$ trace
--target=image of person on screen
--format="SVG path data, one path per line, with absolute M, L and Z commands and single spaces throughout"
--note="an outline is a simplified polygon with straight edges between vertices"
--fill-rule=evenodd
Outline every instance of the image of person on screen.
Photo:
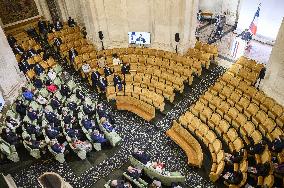
M 144 39 L 142 36 L 142 34 L 140 34 L 140 35 L 136 40 L 137 45 L 138 44 L 142 44 L 146 43 L 145 37 Z
M 130 38 L 130 42 L 131 44 L 135 44 L 136 34 L 135 32 L 132 32 Z

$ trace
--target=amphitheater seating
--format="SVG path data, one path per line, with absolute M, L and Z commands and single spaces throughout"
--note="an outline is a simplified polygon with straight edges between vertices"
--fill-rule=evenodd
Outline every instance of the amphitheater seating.
M 185 181 L 185 176 L 183 176 L 178 172 L 168 172 L 165 174 L 162 173 L 153 168 L 154 167 L 149 166 L 149 167 L 145 165 L 136 159 L 134 157 L 130 156 L 130 161 L 133 166 L 143 169 L 144 173 L 152 179 L 156 179 L 160 181 L 161 181 L 162 184 L 166 186 L 171 186 L 173 182 L 178 183 L 184 183 Z
M 255 63 L 255 61 L 242 57 L 221 77 L 220 77 L 216 83 L 208 89 L 190 109 L 184 115 L 179 118 L 180 124 L 200 138 L 209 149 L 213 162 L 211 169 L 210 177 L 211 181 L 216 181 L 224 169 L 225 162 L 222 160 L 222 153 L 217 153 L 222 151 L 222 144 L 218 138 L 220 138 L 228 147 L 230 152 L 239 151 L 252 142 L 247 138 L 251 137 L 255 144 L 259 143 L 265 137 L 271 141 L 283 134 L 283 107 L 275 102 L 272 98 L 266 96 L 262 91 L 258 91 L 253 85 L 256 81 L 263 66 Z M 247 180 L 247 161 L 245 157 L 240 164 L 234 164 L 235 170 L 241 170 L 243 177 L 242 182 L 238 185 L 226 185 L 230 187 L 240 187 L 244 186 Z M 258 163 L 271 162 L 271 156 L 276 154 L 271 153 L 266 146 L 265 150 L 262 154 L 253 156 Z M 265 185 L 272 188 L 274 182 L 274 177 L 272 171 L 269 176 L 262 178 L 260 185 Z M 195 48 L 201 49 L 203 44 L 197 43 Z M 191 54 L 197 53 L 195 49 L 188 52 Z M 277 154 L 278 158 L 283 161 Z
M 175 121 L 173 122 L 173 126 L 166 132 L 167 136 L 168 136 L 178 144 L 185 152 L 188 158 L 188 164 L 199 167 L 200 168 L 202 164 L 203 160 L 203 155 L 201 147 L 196 139 L 185 129 L 179 124 Z
M 201 122 L 202 121 L 196 117 L 192 112 L 187 111 L 184 115 L 179 118 L 179 122 L 187 129 L 191 132 L 196 134 L 195 135 L 205 144 L 205 146 L 209 148 L 210 154 L 211 152 L 212 162 L 211 171 L 209 176 L 211 181 L 215 182 L 216 181 L 217 181 L 223 171 L 225 165 L 224 158 L 224 153 L 221 141 L 217 138 L 216 134 L 205 124 Z
M 152 120 L 155 116 L 155 108 L 152 106 L 148 104 L 133 97 L 127 96 L 117 96 L 116 99 L 117 110 L 127 110 L 132 112 L 136 114 L 144 119 L 148 121 Z

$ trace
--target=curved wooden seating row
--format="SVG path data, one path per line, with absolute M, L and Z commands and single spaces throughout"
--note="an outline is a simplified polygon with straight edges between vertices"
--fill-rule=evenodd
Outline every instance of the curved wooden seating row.
M 109 86 L 107 87 L 106 96 L 108 101 L 111 99 L 116 99 L 118 95 L 119 96 L 128 96 L 133 97 L 152 106 L 153 106 L 161 111 L 164 111 L 165 104 L 163 96 L 156 93 L 145 88 L 141 88 L 141 87 L 129 84 L 125 86 L 125 92 L 124 90 L 120 91 L 116 88 L 113 86 Z
M 173 123 L 172 127 L 168 130 L 166 131 L 166 135 L 168 136 L 185 151 L 186 154 L 188 159 L 188 164 L 201 168 L 203 160 L 203 154 L 202 149 L 200 145 L 196 139 L 185 129 L 179 124 L 175 121 L 173 121 Z
M 126 110 L 134 113 L 146 120 L 148 121 L 152 120 L 155 116 L 155 107 L 137 99 L 133 97 L 127 96 L 116 96 L 116 105 L 118 110 Z
M 224 158 L 225 160 L 225 153 L 224 153 L 221 141 L 217 138 L 216 134 L 205 124 L 201 122 L 199 118 L 198 118 L 193 114 L 191 112 L 187 111 L 184 115 L 180 116 L 179 121 L 183 126 L 191 132 L 195 134 L 205 145 L 207 148 L 208 146 L 212 159 L 212 164 L 210 174 L 209 173 L 210 180 L 214 182 L 218 180 L 222 173 L 224 169 L 225 163 Z
M 130 161 L 133 166 L 143 169 L 144 173 L 152 179 L 156 179 L 160 181 L 163 185 L 170 186 L 173 184 L 171 183 L 184 183 L 185 181 L 185 176 L 183 176 L 178 172 L 169 172 L 165 171 L 165 173 L 162 173 L 150 166 L 149 167 L 145 165 L 136 159 L 134 157 L 130 156 Z

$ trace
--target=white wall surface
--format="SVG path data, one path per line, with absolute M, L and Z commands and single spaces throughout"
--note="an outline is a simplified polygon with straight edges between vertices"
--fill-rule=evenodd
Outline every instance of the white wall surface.
M 98 31 L 102 31 L 105 39 L 103 40 L 105 48 L 124 47 L 128 47 L 128 32 L 136 31 L 137 32 L 151 32 L 151 46 L 149 47 L 167 50 L 174 51 L 176 46 L 175 37 L 175 33 L 180 33 L 180 41 L 178 49 L 183 52 L 195 43 L 196 17 L 199 0 L 84 0 L 80 1 L 76 0 L 59 0 L 64 6 L 60 6 L 61 12 L 66 12 L 66 15 L 69 15 L 76 19 L 82 25 L 86 26 L 89 39 L 93 41 L 100 49 L 101 44 L 98 35 Z
M 217 14 L 221 13 L 222 9 L 222 1 L 224 0 L 200 0 L 199 3 L 199 10 L 200 10 L 213 13 L 216 14 Z

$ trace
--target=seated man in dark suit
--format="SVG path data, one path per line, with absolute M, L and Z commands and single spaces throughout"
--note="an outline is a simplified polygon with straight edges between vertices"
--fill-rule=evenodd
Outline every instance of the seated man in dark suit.
M 47 61 L 51 56 L 52 58 L 52 53 L 50 49 L 46 49 L 48 50 L 45 50 L 43 54 L 43 58 L 41 58 L 45 61 Z
M 253 155 L 256 154 L 262 154 L 265 149 L 265 146 L 266 144 L 263 140 L 258 143 L 250 147 L 248 152 Z
M 47 30 L 48 32 L 47 27 L 46 21 L 42 20 L 39 20 L 38 23 L 39 32 L 43 34 L 47 34 Z
M 112 180 L 110 184 L 111 188 L 132 188 L 131 184 L 128 182 L 125 183 L 124 180 Z
M 67 85 L 62 85 L 61 88 L 60 92 L 62 96 L 68 97 L 67 98 L 71 96 L 72 93 L 71 92 Z
M 16 42 L 12 48 L 13 52 L 16 54 L 20 54 L 21 55 L 25 53 L 23 48 L 19 45 L 18 45 Z
M 83 100 L 85 97 L 85 95 L 82 90 L 78 89 L 76 89 L 76 97 L 81 100 Z
M 62 144 L 61 144 L 54 140 L 53 140 L 49 143 L 51 143 L 51 148 L 54 152 L 59 153 L 64 153 L 65 149 L 65 146 Z
M 53 33 L 54 31 L 54 24 L 49 21 L 47 21 L 48 34 L 49 33 Z
M 99 82 L 99 87 L 102 93 L 103 92 L 104 93 L 106 91 L 107 83 L 106 79 L 104 77 L 100 77 Z
M 33 85 L 38 89 L 44 88 L 43 87 L 43 82 L 42 81 L 39 77 L 35 77 L 33 80 Z
M 127 169 L 127 175 L 131 176 L 132 178 L 137 180 L 141 177 L 142 173 L 141 175 L 141 169 L 138 169 L 131 166 L 130 165 Z
M 56 114 L 52 112 L 48 111 L 50 110 L 45 109 L 45 117 L 50 124 L 55 124 L 53 125 L 60 126 L 61 124 L 61 123 Z
M 114 86 L 116 87 L 117 86 L 119 91 L 122 91 L 122 82 L 121 78 L 117 75 L 114 75 L 113 82 L 114 80 Z
M 38 38 L 39 36 L 35 28 L 31 28 L 27 30 L 27 34 L 31 37 L 34 38 Z
M 91 119 L 85 118 L 84 119 L 83 118 L 81 122 L 83 126 L 86 130 L 87 130 L 95 128 L 95 126 L 92 122 Z
M 61 38 L 57 37 L 59 38 L 54 38 L 54 46 L 58 47 L 57 48 L 58 50 L 59 48 L 62 43 L 62 42 Z
M 267 162 L 263 164 L 260 163 L 253 166 L 249 166 L 248 169 L 248 173 L 253 174 L 257 176 L 261 176 L 265 177 L 265 176 L 269 175 L 269 170 L 270 172 L 271 167 L 269 162 Z
M 26 128 L 26 130 L 30 135 L 35 134 L 36 136 L 37 137 L 41 135 L 42 134 L 41 129 L 38 125 L 28 124 L 27 123 L 25 130 Z
M 48 126 L 46 129 L 46 134 L 50 139 L 54 139 L 58 137 L 59 137 L 60 133 L 59 128 L 55 127 Z
M 91 75 L 92 85 L 95 90 L 97 89 L 97 86 L 99 86 L 100 74 L 97 70 L 93 72 L 92 73 Z
M 37 116 L 38 112 L 34 110 L 33 109 L 31 106 L 28 110 L 27 116 L 33 121 L 37 119 L 38 119 L 38 114 Z
M 21 119 L 23 119 L 25 117 L 27 109 L 26 105 L 23 104 L 22 101 L 18 100 L 16 102 L 16 112 L 19 113 Z
M 103 117 L 107 117 L 107 115 L 106 108 L 105 110 L 102 104 L 98 104 L 97 107 L 97 112 L 100 119 Z
M 68 126 L 66 124 L 65 129 L 65 130 L 69 137 L 74 138 L 76 138 L 80 140 L 82 139 L 82 135 L 83 135 L 81 131 L 81 129 L 76 129 L 72 128 L 72 124 Z
M 234 151 L 232 154 L 226 153 L 225 154 L 225 160 L 228 164 L 229 165 L 233 165 L 235 163 L 240 163 L 242 161 L 244 153 L 244 149 L 242 149 L 238 152 Z
M 18 146 L 19 142 L 20 141 L 18 136 L 8 128 L 4 128 L 2 131 L 2 136 L 1 134 L 2 139 L 3 139 L 10 144 L 16 146 Z
M 10 116 L 6 116 L 5 121 L 6 125 L 11 129 L 14 127 L 15 127 L 19 126 L 19 122 L 15 119 Z
M 121 69 L 122 74 L 129 74 L 130 68 L 130 67 L 129 63 L 123 63 Z
M 108 142 L 108 141 L 106 138 L 105 139 L 103 134 L 99 134 L 101 133 L 97 130 L 94 130 L 91 134 L 90 136 L 92 140 L 96 143 L 107 144 Z
M 18 41 L 14 38 L 16 37 L 13 37 L 13 36 L 9 34 L 7 37 L 8 42 L 11 48 L 14 47 L 14 46 L 17 42 Z
M 281 135 L 272 142 L 272 146 L 271 149 L 273 152 L 280 153 L 283 151 L 284 147 L 284 136 Z
M 84 113 L 90 117 L 91 117 L 95 114 L 95 110 L 92 106 L 85 104 L 84 103 L 83 108 Z
M 107 121 L 105 117 L 102 117 L 100 121 L 103 127 L 109 132 L 115 131 L 115 128 Z
M 74 112 L 72 113 L 77 113 L 78 109 L 78 105 L 77 104 L 73 102 L 69 102 L 67 105 L 68 108 L 72 111 Z
M 58 99 L 58 98 L 54 96 L 51 100 L 50 103 L 50 104 L 53 109 L 54 110 L 58 110 L 56 111 L 61 112 L 60 107 L 61 107 L 61 103 Z
M 150 161 L 150 156 L 146 154 L 146 152 L 138 150 L 140 149 L 135 148 L 133 153 L 132 154 L 133 157 L 138 160 L 144 164 L 147 164 L 148 161 Z
M 76 22 L 74 20 L 74 18 L 73 20 L 70 16 L 68 20 L 68 25 L 69 27 L 73 27 L 76 26 Z
M 39 75 L 40 77 L 40 74 L 44 72 L 44 68 L 38 63 L 37 62 L 34 66 L 34 71 L 38 77 Z
M 37 51 L 36 51 L 32 48 L 30 48 L 27 52 L 28 57 L 30 58 L 37 55 L 38 54 Z
M 223 177 L 228 184 L 232 184 L 237 185 L 242 181 L 243 177 L 243 175 L 241 171 L 235 171 L 232 173 L 226 173 Z
M 63 26 L 59 19 L 58 18 L 54 24 L 54 27 L 56 31 L 60 31 L 63 27 Z
M 70 63 L 71 61 L 73 63 L 75 59 L 76 56 L 78 56 L 78 52 L 73 48 L 72 48 L 68 51 Z
M 115 124 L 115 121 L 111 114 L 108 112 L 106 108 L 104 108 L 102 104 L 98 104 L 97 107 L 97 112 L 100 119 L 103 117 L 105 117 L 111 124 Z
M 23 61 L 19 61 L 21 62 L 17 65 L 19 65 L 19 69 L 25 74 L 31 69 L 31 65 L 25 60 L 21 60 Z
M 65 124 L 70 124 L 74 123 L 75 119 L 75 117 L 71 116 L 70 113 L 66 112 L 68 111 L 63 111 L 62 116 L 62 120 L 63 120 Z
M 30 148 L 33 149 L 39 149 L 41 144 L 41 141 L 39 141 L 31 139 L 32 138 L 28 136 L 28 137 L 25 138 L 25 141 Z
M 106 77 L 112 74 L 112 72 L 110 68 L 106 66 L 104 67 L 104 71 L 105 77 Z

